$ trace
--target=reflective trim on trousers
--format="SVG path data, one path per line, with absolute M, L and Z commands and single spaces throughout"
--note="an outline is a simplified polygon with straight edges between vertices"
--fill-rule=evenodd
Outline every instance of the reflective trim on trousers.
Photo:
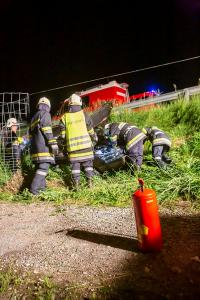
M 45 190 L 46 186 L 46 180 L 45 178 L 48 172 L 48 171 L 50 164 L 51 163 L 39 163 L 36 167 L 36 172 L 34 177 L 32 181 L 30 191 L 34 194 L 36 195 L 39 194 L 40 191 Z
M 155 160 L 161 160 L 161 157 L 156 156 L 155 158 L 154 156 Z
M 45 171 L 43 171 L 39 169 L 39 170 L 36 171 L 36 174 L 38 174 L 42 176 L 46 176 L 47 174 L 47 172 Z
M 86 177 L 89 178 L 93 177 L 94 173 L 93 165 L 93 161 L 92 160 L 88 160 L 88 161 L 83 162 L 82 165 L 84 169 Z
M 78 181 L 80 181 L 80 163 L 78 162 L 74 162 L 76 163 L 72 163 L 70 164 L 71 172 L 71 173 L 73 180 Z
M 80 170 L 73 170 L 72 168 L 72 174 L 80 174 Z
M 88 171 L 93 171 L 93 167 L 86 167 L 85 170 Z

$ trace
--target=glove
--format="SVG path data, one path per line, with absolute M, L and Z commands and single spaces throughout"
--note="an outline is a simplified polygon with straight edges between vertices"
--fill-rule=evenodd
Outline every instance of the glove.
M 58 145 L 56 144 L 52 145 L 50 145 L 51 152 L 52 152 L 54 156 L 58 155 L 59 151 Z

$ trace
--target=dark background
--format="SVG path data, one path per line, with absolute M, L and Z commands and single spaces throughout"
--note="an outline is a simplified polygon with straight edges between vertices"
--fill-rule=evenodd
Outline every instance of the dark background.
M 196 85 L 200 76 L 200 59 L 193 60 L 149 70 L 116 77 L 112 78 L 112 75 L 200 55 L 200 0 L 151 1 L 123 1 L 119 2 L 113 1 L 52 1 L 23 1 L 1 0 L 0 5 L 1 16 L 0 21 L 0 92 L 26 92 L 33 93 L 31 97 L 31 103 L 36 102 L 40 96 L 48 96 L 56 107 L 73 92 L 83 90 L 88 87 L 114 80 L 128 83 L 130 94 L 142 92 L 154 88 L 159 88 L 162 93 L 173 91 L 173 83 L 176 83 L 178 89 Z M 36 92 L 64 86 L 106 76 L 111 76 L 104 80 L 99 80 L 90 83 L 38 94 L 33 94 Z

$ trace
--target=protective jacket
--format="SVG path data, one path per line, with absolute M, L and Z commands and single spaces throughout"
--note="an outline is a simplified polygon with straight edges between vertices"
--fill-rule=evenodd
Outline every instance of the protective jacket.
M 62 138 L 65 140 L 68 157 L 71 162 L 80 162 L 94 159 L 93 148 L 92 141 L 96 141 L 96 136 L 94 132 L 92 120 L 88 115 L 84 113 L 80 106 L 76 105 L 70 106 L 69 112 L 66 112 L 61 119 L 60 123 L 61 133 Z
M 21 139 L 23 138 L 18 137 L 16 133 L 10 130 L 9 131 L 7 135 L 4 139 L 5 139 L 5 150 L 7 158 L 9 157 L 10 159 L 15 158 L 17 160 L 19 160 L 21 155 L 21 151 L 20 147 Z
M 109 124 L 108 129 L 108 134 L 110 138 L 111 141 L 114 145 L 125 146 L 125 150 L 128 151 L 133 147 L 139 142 L 145 139 L 146 137 L 145 135 L 139 128 L 128 123 L 121 122 L 119 123 L 113 123 Z
M 43 104 L 44 105 L 40 105 L 38 110 L 32 118 L 30 127 L 29 131 L 31 143 L 31 154 L 33 162 L 38 163 L 50 163 L 54 164 L 55 162 L 54 157 L 50 150 L 50 146 L 52 145 L 56 145 L 57 143 L 56 139 L 53 137 L 51 116 L 48 109 L 46 109 L 47 106 Z
M 156 146 L 161 146 L 165 145 L 167 149 L 171 147 L 171 141 L 168 135 L 164 132 L 158 128 L 154 126 L 152 127 L 146 127 L 142 129 L 146 136 L 146 140 L 150 140 L 150 143 L 151 141 L 153 147 Z

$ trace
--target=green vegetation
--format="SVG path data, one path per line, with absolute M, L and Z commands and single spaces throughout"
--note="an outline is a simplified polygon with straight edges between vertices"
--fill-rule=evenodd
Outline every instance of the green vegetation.
M 4 269 L 0 271 L 0 299 L 19 299 L 42 300 L 52 300 L 56 299 L 61 300 L 89 299 L 93 300 L 98 299 L 107 299 L 106 297 L 109 293 L 113 292 L 106 281 L 105 285 L 98 285 L 91 288 L 89 284 L 81 284 L 57 283 L 53 280 L 52 276 L 46 276 L 38 274 L 34 274 L 30 272 L 23 272 L 17 271 L 10 267 L 9 269 L 4 268 Z
M 152 164 L 151 151 L 151 145 L 146 142 L 144 153 L 144 162 L 141 174 L 133 174 L 132 169 L 110 173 L 106 173 L 100 176 L 95 176 L 94 181 L 94 188 L 90 190 L 86 187 L 86 183 L 84 178 L 82 178 L 81 188 L 76 193 L 68 188 L 66 182 L 68 182 L 70 177 L 70 172 L 68 167 L 63 167 L 59 169 L 52 168 L 47 178 L 49 183 L 47 190 L 38 197 L 34 197 L 25 189 L 22 193 L 14 194 L 2 191 L 0 195 L 0 200 L 29 202 L 32 201 L 52 201 L 56 203 L 74 203 L 82 205 L 131 206 L 132 193 L 137 189 L 138 185 L 137 178 L 139 176 L 143 178 L 147 187 L 155 189 L 159 203 L 163 205 L 172 205 L 180 199 L 190 201 L 195 208 L 200 207 L 200 104 L 200 96 L 197 96 L 188 102 L 181 100 L 169 104 L 165 104 L 145 110 L 135 111 L 131 110 L 114 112 L 111 116 L 111 121 L 126 121 L 134 124 L 141 128 L 145 126 L 157 126 L 164 130 L 172 139 L 172 149 L 169 151 L 174 163 L 165 171 L 159 169 Z M 26 174 L 33 171 L 33 166 L 27 157 L 24 163 Z M 0 174 L 4 171 L 0 167 Z M 5 183 L 2 178 L 0 184 Z
M 26 273 L 21 274 L 13 269 L 9 268 L 2 271 L 0 271 L 0 298 L 3 297 L 3 299 L 30 299 L 41 300 L 46 299 L 44 300 L 63 299 L 73 299 L 70 297 L 70 293 L 66 292 L 64 288 L 61 288 L 52 281 L 50 277 L 46 276 L 38 277 L 40 276 L 34 276 L 30 274 Z

